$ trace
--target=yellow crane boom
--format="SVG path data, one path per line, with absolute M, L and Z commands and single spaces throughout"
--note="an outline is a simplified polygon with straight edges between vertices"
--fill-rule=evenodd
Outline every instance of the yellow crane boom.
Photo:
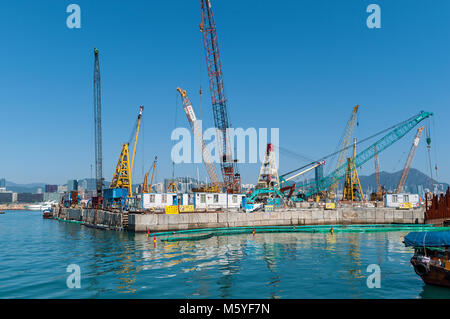
M 152 175 L 150 183 L 150 185 L 149 186 L 148 180 L 149 172 L 146 172 L 144 179 L 143 192 L 144 193 L 151 193 L 151 190 L 153 182 L 154 174 L 157 160 L 157 156 L 156 155 L 154 161 L 153 166 Z
M 132 184 L 131 179 L 133 168 L 135 155 L 141 120 L 142 114 L 144 107 L 140 106 L 135 136 L 134 146 L 132 154 L 131 162 L 130 164 L 129 147 L 130 142 L 123 144 L 121 152 L 113 177 L 110 188 L 125 188 L 129 191 L 127 197 L 133 197 L 132 188 Z

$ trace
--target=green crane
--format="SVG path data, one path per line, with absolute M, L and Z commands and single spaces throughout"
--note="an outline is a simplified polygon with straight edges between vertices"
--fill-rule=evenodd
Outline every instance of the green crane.
M 374 143 L 359 153 L 354 159 L 354 163 L 355 167 L 359 167 L 371 159 L 377 154 L 388 148 L 404 136 L 422 121 L 434 115 L 430 112 L 422 111 L 421 112 L 407 120 L 394 126 L 391 131 Z M 345 176 L 347 163 L 335 169 L 334 171 L 322 179 L 317 183 L 314 182 L 309 184 L 297 187 L 295 191 L 294 201 L 303 201 L 304 199 L 323 191 L 327 190 L 330 186 L 336 183 Z

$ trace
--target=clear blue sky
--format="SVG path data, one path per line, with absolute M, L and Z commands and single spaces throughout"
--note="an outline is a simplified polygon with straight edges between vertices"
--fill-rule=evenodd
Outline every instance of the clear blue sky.
M 0 175 L 13 182 L 65 183 L 68 179 L 89 177 L 94 158 L 93 93 L 93 47 L 98 47 L 101 55 L 104 175 L 107 180 L 111 179 L 122 143 L 128 139 L 140 105 L 145 105 L 142 134 L 139 142 L 133 182 L 142 182 L 143 171 L 150 168 L 154 155 L 158 155 L 158 179 L 172 176 L 170 135 L 175 126 L 188 126 L 175 87 L 180 86 L 187 89 L 199 113 L 199 86 L 203 86 L 202 116 L 207 125 L 213 124 L 202 39 L 199 29 L 200 11 L 198 0 L 148 1 L 122 1 L 52 0 L 31 1 L 2 1 L 0 13 L 0 36 L 2 43 L 0 54 L 0 109 L 2 150 Z M 360 104 L 359 126 L 355 131 L 356 137 L 363 138 L 408 118 L 422 109 L 435 112 L 433 131 L 433 163 L 438 162 L 440 181 L 450 182 L 449 100 L 450 96 L 450 2 L 445 0 L 425 1 L 348 0 L 344 1 L 325 0 L 309 1 L 213 0 L 230 118 L 234 127 L 280 127 L 280 146 L 314 159 L 334 151 L 354 105 Z M 403 167 L 415 132 L 379 156 L 381 169 L 389 172 Z M 66 28 L 66 7 L 71 3 L 79 4 L 82 11 L 82 28 L 78 30 Z M 381 6 L 381 29 L 368 29 L 366 8 L 372 2 Z M 244 183 L 256 183 L 260 164 L 245 164 L 240 166 Z M 306 163 L 280 154 L 280 173 L 285 172 Z M 412 166 L 428 173 L 424 139 Z M 196 165 L 176 165 L 175 175 L 196 175 Z M 362 167 L 361 174 L 373 173 L 373 160 Z M 202 177 L 206 175 L 203 167 L 198 166 Z

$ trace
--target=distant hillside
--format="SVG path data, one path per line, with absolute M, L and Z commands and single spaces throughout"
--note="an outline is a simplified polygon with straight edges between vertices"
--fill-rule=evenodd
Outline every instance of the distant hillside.
M 429 176 L 414 168 L 411 168 L 408 175 L 405 185 L 409 191 L 415 191 L 418 185 L 423 185 L 421 186 L 430 188 Z M 384 172 L 384 171 L 380 173 L 381 181 L 381 185 L 387 190 L 393 191 L 396 189 L 402 173 L 402 171 L 398 171 L 393 173 Z M 365 191 L 369 188 L 376 189 L 376 177 L 374 172 L 372 175 L 366 176 L 363 175 L 359 176 L 363 191 Z M 446 183 L 439 183 L 433 179 L 433 184 L 443 184 L 445 189 L 450 185 Z
M 19 193 L 36 193 L 38 188 L 42 188 L 44 191 L 45 184 L 43 183 L 18 184 L 13 182 L 7 181 L 6 182 L 6 186 L 7 190 Z

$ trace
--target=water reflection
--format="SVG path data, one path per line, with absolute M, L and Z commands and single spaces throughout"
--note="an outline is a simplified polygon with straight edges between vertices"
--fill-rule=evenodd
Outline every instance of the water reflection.
M 9 226 L 0 235 L 0 240 L 8 244 L 1 247 L 0 272 L 0 298 L 110 298 L 321 298 L 450 298 L 450 289 L 424 285 L 414 272 L 409 262 L 413 252 L 402 243 L 405 232 L 377 233 L 269 233 L 244 234 L 209 238 L 205 240 L 177 242 L 161 242 L 159 236 L 156 244 L 144 234 L 104 231 L 72 224 L 42 219 L 41 213 L 22 215 L 16 213 L 4 215 L 2 219 Z M 82 289 L 66 289 L 66 267 L 71 263 L 79 264 L 82 270 Z M 374 263 L 381 265 L 382 273 L 382 289 L 368 289 L 366 285 L 367 266 Z M 32 271 L 38 266 L 41 271 Z

